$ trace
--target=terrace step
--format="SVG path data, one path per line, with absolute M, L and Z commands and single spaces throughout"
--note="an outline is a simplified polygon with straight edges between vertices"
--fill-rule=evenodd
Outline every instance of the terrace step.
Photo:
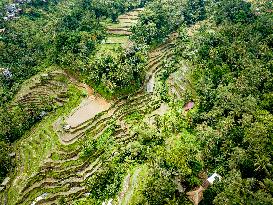
M 96 161 L 95 161 L 91 164 L 85 167 L 85 168 L 75 172 L 74 174 L 58 178 L 50 177 L 44 179 L 38 182 L 33 184 L 25 189 L 24 189 L 22 193 L 23 195 L 20 201 L 18 202 L 19 204 L 24 201 L 25 202 L 26 200 L 31 201 L 34 199 L 28 199 L 32 191 L 39 190 L 40 192 L 42 188 L 44 193 L 50 193 L 50 190 L 54 190 L 54 188 L 59 187 L 65 187 L 66 185 L 70 185 L 70 187 L 74 185 L 79 185 L 81 184 L 95 172 L 98 170 L 101 165 L 98 158 Z
M 133 33 L 129 31 L 124 29 L 120 29 L 116 30 L 118 29 L 114 29 L 112 30 L 106 31 L 110 34 L 121 35 L 126 35 L 124 36 L 130 35 Z
M 44 199 L 35 204 L 37 205 L 48 204 L 46 205 L 53 204 L 57 204 L 57 200 L 61 197 L 63 196 L 66 197 L 73 195 L 76 195 L 80 193 L 84 193 L 85 189 L 85 187 L 71 187 L 69 191 L 65 192 L 57 193 L 58 194 L 53 194 L 46 199 Z

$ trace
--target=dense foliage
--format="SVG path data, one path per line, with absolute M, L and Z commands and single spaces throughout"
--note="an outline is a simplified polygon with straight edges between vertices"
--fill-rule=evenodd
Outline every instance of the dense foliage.
M 143 180 L 138 183 L 139 189 L 132 199 L 131 204 L 185 204 L 189 203 L 184 192 L 202 184 L 199 174 L 205 172 L 209 173 L 216 172 L 223 176 L 223 180 L 215 184 L 204 192 L 204 199 L 200 204 L 272 204 L 273 200 L 272 186 L 273 182 L 272 149 L 273 118 L 272 107 L 273 78 L 272 74 L 272 34 L 273 22 L 272 13 L 267 5 L 260 6 L 258 13 L 256 5 L 238 0 L 224 1 L 208 2 L 207 8 L 211 13 L 206 15 L 209 19 L 190 28 L 190 33 L 183 25 L 179 32 L 179 38 L 176 44 L 176 61 L 180 66 L 182 61 L 186 61 L 191 68 L 187 76 L 188 85 L 184 101 L 194 100 L 197 106 L 194 110 L 185 115 L 181 111 L 182 104 L 174 99 L 173 110 L 164 117 L 156 119 L 157 128 L 152 128 L 144 124 L 138 126 L 136 133 L 138 137 L 136 142 L 127 145 L 125 150 L 120 152 L 119 162 L 130 164 L 136 163 L 148 165 L 148 170 Z M 147 30 L 138 33 L 137 27 L 133 27 L 135 38 L 145 43 L 151 44 L 152 40 L 145 41 L 143 37 L 154 38 L 156 42 L 161 42 L 162 36 L 141 34 Z M 177 193 L 177 184 L 173 183 L 179 178 L 186 190 L 182 193 Z M 197 15 L 201 17 L 190 22 L 184 21 L 189 25 L 203 19 L 204 15 Z M 150 13 L 149 9 L 140 22 L 149 25 L 142 20 Z M 154 17 L 154 22 L 160 22 L 159 17 Z M 155 31 L 161 27 L 155 27 Z
M 144 79 L 145 68 L 147 61 L 147 51 L 146 47 L 142 46 L 137 46 L 135 45 L 126 50 L 120 49 L 115 50 L 114 54 L 111 52 L 105 53 L 99 53 L 92 58 L 87 66 L 83 68 L 81 73 L 86 76 L 88 76 L 87 79 L 91 84 L 107 97 L 111 96 L 118 93 L 119 94 L 126 93 L 124 94 L 132 93 L 136 89 L 140 87 Z
M 145 12 L 142 13 L 140 17 L 140 21 L 134 26 L 132 28 L 133 35 L 130 37 L 134 40 L 139 43 L 153 44 L 157 44 L 162 42 L 166 40 L 167 36 L 171 33 L 176 31 L 182 24 L 186 24 L 190 25 L 198 21 L 205 19 L 206 14 L 205 5 L 205 1 L 201 0 L 190 0 L 176 1 L 168 0 L 160 1 L 162 0 L 153 1 L 145 7 Z
M 0 33 L 0 67 L 9 69 L 13 75 L 9 83 L 1 80 L 0 84 L 2 89 L 0 91 L 1 98 L 0 105 L 10 100 L 23 81 L 33 75 L 47 66 L 54 64 L 70 69 L 74 69 L 87 64 L 90 57 L 96 51 L 96 47 L 106 35 L 105 29 L 100 23 L 103 18 L 112 18 L 113 14 L 119 14 L 139 6 L 144 5 L 145 1 L 89 1 L 85 0 L 79 1 L 75 1 L 71 0 L 70 3 L 65 1 L 33 1 L 23 6 L 23 13 L 18 19 L 2 22 L 4 31 Z M 3 11 L 6 6 L 2 5 Z
M 0 161 L 1 165 L 0 172 L 0 181 L 2 181 L 2 180 L 10 170 L 11 166 L 11 157 L 9 156 L 10 150 L 10 146 L 4 141 L 0 140 Z
M 148 124 L 138 121 L 143 119 L 141 115 L 134 113 L 128 116 L 128 123 L 133 124 L 134 136 L 135 140 L 127 145 L 115 143 L 112 137 L 113 133 L 110 128 L 103 133 L 99 138 L 85 143 L 82 153 L 82 157 L 95 159 L 98 157 L 103 157 L 105 162 L 99 171 L 95 173 L 87 182 L 90 192 L 90 196 L 85 200 L 80 200 L 74 204 L 95 204 L 94 200 L 101 203 L 107 199 L 114 198 L 122 189 L 123 179 L 128 175 L 128 171 L 134 167 L 143 167 L 140 172 L 144 175 L 139 178 L 137 187 L 141 187 L 138 192 L 133 194 L 130 204 L 155 204 L 159 205 L 173 202 L 185 204 L 189 203 L 185 195 L 177 192 L 177 184 L 174 180 L 182 181 L 187 190 L 199 183 L 199 179 L 196 177 L 202 168 L 198 150 L 199 146 L 196 142 L 196 137 L 187 131 L 189 127 L 186 116 L 181 116 L 181 112 L 176 109 L 180 106 L 175 106 L 167 115 L 156 119 L 158 126 L 151 128 Z
M 272 34 L 273 20 L 271 12 L 264 12 L 256 13 L 250 3 L 238 0 L 231 1 L 218 1 L 218 5 L 214 7 L 216 16 L 212 16 L 218 26 L 203 26 L 192 37 L 181 39 L 181 54 L 191 61 L 193 68 L 189 78 L 191 85 L 191 92 L 189 96 L 198 102 L 198 112 L 194 114 L 192 128 L 196 130 L 201 147 L 205 167 L 211 170 L 216 170 L 225 177 L 222 184 L 207 191 L 205 196 L 211 196 L 204 204 L 212 203 L 217 204 L 271 204 L 273 200 L 272 185 L 273 175 L 272 162 L 272 130 L 272 102 L 273 80 L 272 63 Z

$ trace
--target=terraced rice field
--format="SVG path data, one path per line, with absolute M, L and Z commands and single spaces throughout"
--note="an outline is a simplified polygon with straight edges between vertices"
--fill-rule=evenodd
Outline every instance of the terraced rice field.
M 181 69 L 178 70 L 170 75 L 167 82 L 168 84 L 169 90 L 169 94 L 173 96 L 177 99 L 181 99 L 185 90 L 185 86 L 186 82 L 184 76 L 185 76 L 185 72 L 188 70 L 188 66 L 185 64 L 183 65 L 181 65 Z
M 72 108 L 79 103 L 80 97 L 80 92 L 75 86 L 67 84 L 67 90 L 70 94 L 69 98 L 63 107 L 59 109 L 52 115 L 45 116 L 43 120 L 27 133 L 25 135 L 22 139 L 15 143 L 14 148 L 16 155 L 16 168 L 14 171 L 14 176 L 11 176 L 12 180 L 8 188 L 5 193 L 0 193 L 0 204 L 14 204 L 15 200 L 19 200 L 19 194 L 18 190 L 22 188 L 35 173 L 39 172 L 39 168 L 43 163 L 44 159 L 46 159 L 52 150 L 56 149 L 59 145 L 59 141 L 58 137 L 52 128 L 52 122 L 56 121 L 56 116 L 70 113 Z M 4 202 L 7 195 L 7 203 Z
M 132 11 L 118 17 L 118 23 L 116 24 L 112 24 L 108 26 L 108 32 L 109 34 L 124 35 L 129 35 L 131 34 L 130 29 L 131 26 L 136 23 L 139 17 L 138 18 L 139 13 L 144 9 L 136 9 Z
M 35 204 L 58 204 L 59 200 L 64 197 L 67 204 L 71 204 L 75 200 L 86 196 L 89 191 L 86 185 L 86 181 L 106 163 L 109 161 L 116 151 L 114 147 L 109 153 L 94 153 L 87 159 L 81 157 L 83 146 L 86 141 L 99 138 L 112 129 L 111 139 L 113 139 L 115 147 L 121 147 L 130 142 L 136 140 L 134 135 L 130 130 L 130 126 L 126 121 L 127 116 L 137 112 L 145 116 L 160 108 L 162 103 L 157 91 L 157 85 L 158 75 L 162 69 L 163 62 L 172 57 L 172 40 L 150 52 L 147 67 L 147 74 L 142 88 L 133 96 L 112 103 L 110 107 L 99 113 L 71 126 L 69 130 L 64 130 L 62 126 L 63 121 L 67 116 L 71 116 L 72 106 L 79 103 L 78 95 L 74 96 L 74 102 L 68 102 L 66 110 L 61 110 L 53 116 L 45 120 L 35 127 L 26 137 L 17 144 L 17 169 L 12 179 L 11 184 L 5 192 L 0 194 L 0 203 L 3 204 L 7 195 L 7 205 L 28 205 L 36 201 Z M 134 188 L 140 170 L 138 168 L 130 178 L 130 186 L 125 190 L 120 202 L 129 200 Z M 118 18 L 122 23 L 137 20 L 137 15 L 142 10 L 136 10 Z M 111 28 L 108 33 L 112 33 Z
M 130 29 L 131 26 L 137 23 L 138 17 L 139 19 L 139 14 L 144 10 L 142 9 L 135 9 L 125 14 L 118 17 L 118 23 L 112 23 L 107 25 L 108 32 L 109 36 L 107 40 L 106 39 L 106 44 L 115 44 L 125 47 L 128 45 L 129 41 L 129 35 L 131 34 Z
M 68 82 L 67 77 L 65 73 L 61 71 L 54 71 L 38 75 L 32 78 L 23 85 L 17 96 L 15 96 L 14 104 L 19 104 L 23 106 L 26 105 L 31 105 L 35 106 L 40 107 L 45 104 L 45 102 L 52 104 L 56 104 L 58 106 L 62 106 L 66 102 L 68 87 Z

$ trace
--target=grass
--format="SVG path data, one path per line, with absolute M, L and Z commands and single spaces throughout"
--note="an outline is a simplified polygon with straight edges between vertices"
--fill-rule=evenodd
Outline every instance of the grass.
M 118 54 L 114 51 L 118 48 L 122 46 L 119 43 L 107 44 L 108 43 L 99 45 L 98 50 L 98 54 L 96 55 L 102 55 L 106 53 L 111 53 L 111 54 L 116 56 Z
M 17 94 L 14 97 L 14 99 L 17 99 L 19 96 L 18 95 L 22 96 L 28 93 L 29 93 L 30 87 L 35 85 L 35 84 L 40 82 L 41 74 L 42 73 L 39 73 L 33 76 L 29 79 L 25 81 L 20 85 L 20 89 L 19 89 Z M 53 67 L 48 67 L 47 69 L 43 70 L 42 74 L 43 73 L 51 73 L 53 71 L 60 71 L 62 70 L 58 70 L 56 67 L 52 66 Z M 63 82 L 62 80 L 61 82 Z
M 127 36 L 122 36 L 119 35 L 115 36 L 109 36 L 107 39 L 106 44 L 124 44 L 128 43 L 129 39 L 129 37 Z
M 104 99 L 109 100 L 114 100 L 122 98 L 135 93 L 140 87 L 140 83 L 136 83 L 122 88 L 115 89 L 112 91 L 111 91 L 106 87 L 102 84 L 96 85 L 98 84 L 95 84 L 91 81 L 87 81 L 89 82 L 85 82 L 88 84 L 100 94 Z
M 142 114 L 137 111 L 136 111 L 132 113 L 131 114 L 126 116 L 125 119 L 125 120 L 127 123 L 131 123 L 133 124 L 135 122 L 142 120 L 144 116 L 142 115 L 144 114 Z
M 125 20 L 121 21 L 118 23 L 112 23 L 107 25 L 108 27 L 112 29 L 117 28 L 117 29 L 120 28 L 126 28 L 126 27 L 128 28 L 132 25 L 136 23 L 136 20 L 130 20 L 124 21 Z
M 83 140 L 80 140 L 75 143 L 75 144 L 67 146 L 62 146 L 62 149 L 67 149 L 65 150 L 69 151 L 73 150 L 73 147 L 78 146 L 78 145 L 83 143 Z M 31 192 L 31 198 L 33 198 L 33 199 L 41 194 L 43 189 L 42 187 L 37 189 L 36 189 Z M 53 171 L 53 173 L 48 173 L 47 176 L 53 176 L 58 178 L 63 176 L 59 176 L 58 173 L 55 173 L 55 175 Z M 71 166 L 71 162 L 66 162 L 68 163 L 63 163 L 62 166 L 64 168 L 69 168 L 66 166 Z M 101 136 L 103 137 L 104 135 L 108 135 L 112 133 L 111 131 L 110 133 L 108 128 Z M 56 191 L 55 188 L 54 188 L 51 189 L 47 189 L 43 191 L 50 192 L 54 192 Z M 81 160 L 78 160 L 72 163 L 73 165 L 77 164 L 81 164 L 82 163 Z M 134 114 L 129 117 L 136 119 L 135 118 L 135 117 L 137 118 L 139 117 L 138 114 Z M 91 134 L 92 135 L 88 135 L 87 139 L 88 138 L 92 139 L 93 135 Z M 110 154 L 111 154 L 113 150 L 109 152 L 107 153 Z M 57 187 L 56 187 L 57 190 L 59 188 Z M 109 157 L 108 155 L 107 160 Z M 58 190 L 61 191 L 61 189 Z M 55 150 L 57 149 L 56 147 Z M 87 140 L 86 138 L 85 140 Z M 104 142 L 103 144 L 105 144 Z M 38 181 L 40 181 L 39 179 Z M 30 184 L 32 184 L 31 182 Z

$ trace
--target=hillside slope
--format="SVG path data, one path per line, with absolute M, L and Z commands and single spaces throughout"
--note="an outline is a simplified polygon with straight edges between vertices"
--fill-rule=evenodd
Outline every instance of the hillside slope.
M 18 148 L 16 152 L 17 158 L 17 168 L 10 186 L 2 195 L 2 202 L 7 195 L 8 204 L 30 204 L 38 197 L 46 194 L 46 197 L 38 202 L 38 204 L 54 204 L 64 197 L 67 203 L 80 197 L 84 197 L 88 190 L 85 184 L 92 175 L 102 169 L 103 164 L 109 162 L 108 156 L 110 156 L 123 146 L 136 140 L 130 128 L 131 125 L 126 122 L 126 118 L 136 112 L 140 115 L 145 115 L 150 113 L 160 107 L 161 103 L 159 96 L 157 96 L 156 77 L 162 68 L 162 63 L 170 58 L 172 54 L 172 42 L 171 41 L 162 45 L 150 52 L 145 83 L 139 92 L 127 99 L 111 102 L 110 108 L 102 111 L 95 105 L 89 109 L 85 108 L 86 102 L 102 104 L 100 98 L 89 93 L 87 100 L 66 117 L 62 114 L 58 120 L 50 121 L 56 117 L 45 119 L 44 122 L 40 123 L 28 134 L 26 138 L 16 143 Z M 108 135 L 109 131 L 111 135 L 111 139 L 115 145 L 113 149 L 108 151 L 103 154 L 95 153 L 86 159 L 81 157 L 84 144 L 89 140 L 96 140 Z M 122 19 L 130 19 L 131 14 L 137 15 L 134 11 L 119 17 Z M 76 113 L 81 111 L 90 113 L 85 116 Z M 63 127 L 65 123 L 71 128 L 66 131 Z M 90 114 L 92 109 L 96 109 L 96 113 Z M 43 149 L 39 148 L 39 143 L 43 143 Z M 77 85 L 77 83 L 71 79 L 71 83 Z M 116 24 L 119 31 L 119 25 L 123 26 L 121 21 L 121 24 Z M 113 32 L 112 28 L 109 28 L 109 33 Z M 31 102 L 35 102 L 34 98 L 30 98 Z M 107 145 L 110 141 L 104 141 Z M 74 123 L 73 118 L 78 121 Z M 100 156 L 98 159 L 94 156 Z M 18 97 L 20 101 L 22 97 Z M 49 144 L 45 143 L 49 140 Z M 68 108 L 70 106 L 64 105 Z M 44 127 L 46 123 L 47 128 Z

